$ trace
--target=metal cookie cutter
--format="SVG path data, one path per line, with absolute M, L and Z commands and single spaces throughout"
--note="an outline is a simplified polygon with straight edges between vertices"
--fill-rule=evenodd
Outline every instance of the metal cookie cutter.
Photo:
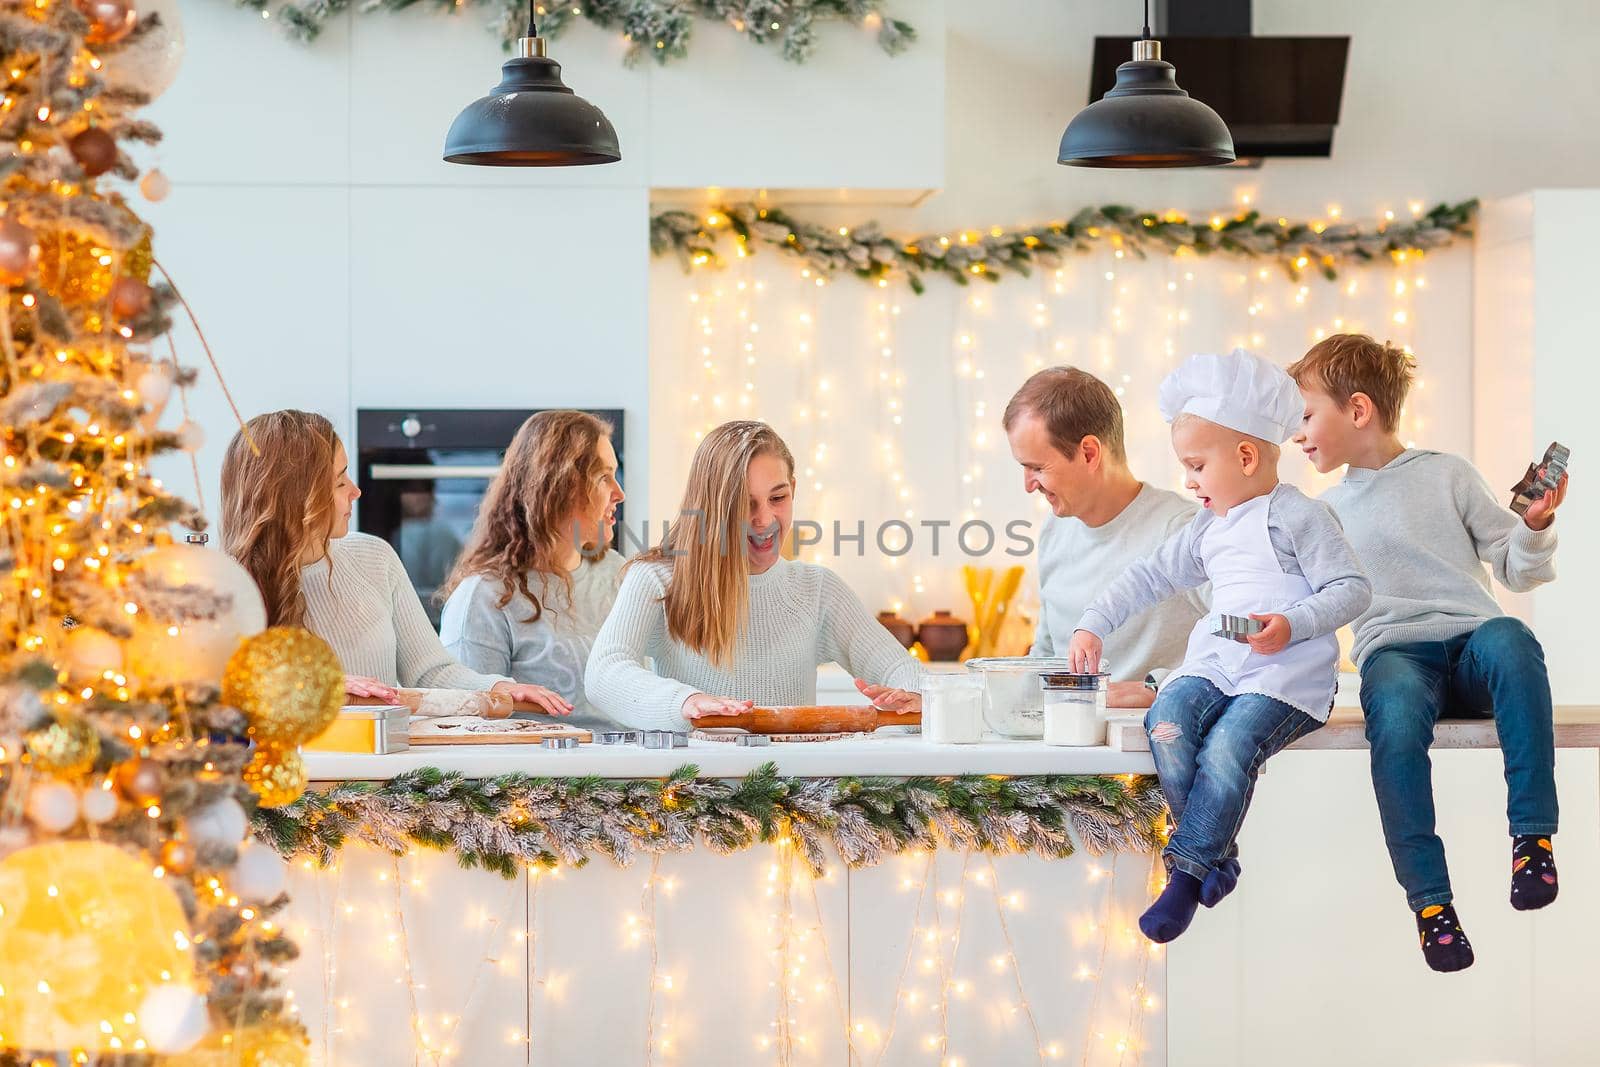
M 1570 458 L 1570 450 L 1554 441 L 1547 449 L 1541 462 L 1530 465 L 1523 477 L 1512 489 L 1513 497 L 1510 507 L 1516 514 L 1523 515 L 1533 503 L 1558 486 L 1561 478 L 1565 474 Z
M 740 747 L 759 747 L 771 745 L 771 738 L 768 734 L 738 734 L 735 739 L 736 745 Z
M 647 749 L 671 749 L 688 747 L 688 733 L 681 731 L 659 730 L 646 730 L 641 733 L 641 745 Z
M 541 742 L 541 747 L 547 749 L 564 750 L 577 749 L 579 745 L 579 739 L 572 737 L 546 737 Z
M 632 730 L 623 730 L 619 731 L 602 731 L 594 733 L 594 743 L 602 745 L 628 745 L 640 743 L 641 737 L 640 731 Z
M 1219 619 L 1219 627 L 1212 631 L 1213 636 L 1243 643 L 1249 636 L 1259 633 L 1265 628 L 1261 621 L 1242 616 L 1222 614 Z

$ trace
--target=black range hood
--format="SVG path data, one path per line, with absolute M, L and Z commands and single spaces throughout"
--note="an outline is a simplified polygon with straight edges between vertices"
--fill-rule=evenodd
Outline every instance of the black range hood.
M 1174 0 L 1158 6 L 1156 34 L 1161 41 L 1162 58 L 1176 66 L 1183 89 L 1215 110 L 1228 126 L 1240 162 L 1276 157 L 1328 157 L 1339 118 L 1350 38 L 1346 37 L 1252 37 L 1249 0 Z M 1096 101 L 1115 85 L 1117 66 L 1127 60 L 1134 37 L 1096 37 L 1088 101 Z

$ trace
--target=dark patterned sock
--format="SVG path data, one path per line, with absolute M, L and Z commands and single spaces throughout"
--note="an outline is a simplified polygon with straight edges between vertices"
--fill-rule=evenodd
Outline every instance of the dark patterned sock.
M 1203 881 L 1200 892 L 1200 903 L 1208 908 L 1213 908 L 1236 888 L 1241 868 L 1237 858 L 1230 858 L 1225 860 L 1209 873 Z
M 1429 966 L 1436 971 L 1443 972 L 1459 971 L 1473 965 L 1474 955 L 1470 943 L 1461 928 L 1460 921 L 1452 904 L 1426 906 L 1415 914 L 1423 953 Z
M 1201 881 L 1186 873 L 1172 871 L 1167 886 L 1161 895 L 1139 919 L 1140 930 L 1152 941 L 1159 943 L 1170 942 L 1183 933 L 1193 920 L 1199 902 Z
M 1532 910 L 1544 907 L 1555 900 L 1559 889 L 1551 839 L 1547 835 L 1525 834 L 1513 836 L 1510 902 L 1518 910 Z

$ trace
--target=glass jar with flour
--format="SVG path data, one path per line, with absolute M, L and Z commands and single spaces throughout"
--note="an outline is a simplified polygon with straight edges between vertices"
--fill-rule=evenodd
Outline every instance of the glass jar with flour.
M 1040 677 L 1044 718 L 1044 742 L 1049 745 L 1083 747 L 1101 746 L 1106 742 L 1107 674 L 1049 673 Z
M 929 742 L 939 744 L 971 744 L 981 740 L 984 726 L 983 715 L 983 687 L 981 678 L 968 674 L 929 674 L 924 679 L 921 690 L 923 700 L 922 715 L 922 737 Z

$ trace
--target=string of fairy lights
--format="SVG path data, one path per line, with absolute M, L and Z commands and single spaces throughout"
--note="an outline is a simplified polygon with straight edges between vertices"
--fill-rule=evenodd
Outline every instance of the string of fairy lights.
M 708 376 L 680 391 L 669 385 L 654 400 L 682 413 L 682 459 L 659 456 L 651 471 L 662 499 L 676 500 L 692 447 L 711 426 L 732 417 L 764 417 L 790 442 L 798 463 L 799 516 L 866 522 L 867 563 L 856 563 L 852 544 L 836 557 L 870 604 L 917 612 L 956 601 L 958 563 L 929 558 L 925 521 L 964 522 L 1015 515 L 1043 518 L 1043 502 L 1028 507 L 999 422 L 1005 401 L 1027 375 L 1047 365 L 1071 363 L 1093 371 L 1123 399 L 1135 473 L 1159 485 L 1181 489 L 1182 475 L 1170 458 L 1154 395 L 1162 376 L 1189 352 L 1247 346 L 1286 364 L 1334 332 L 1366 332 L 1414 352 L 1428 253 L 1401 249 L 1326 281 L 1306 255 L 1291 274 L 1281 264 L 1202 256 L 1185 247 L 1157 258 L 1111 237 L 1103 253 L 1068 257 L 1024 284 L 933 286 L 917 297 L 883 277 L 865 285 L 830 279 L 796 261 L 750 255 L 740 239 L 729 257 L 698 256 L 684 280 L 696 329 L 744 337 L 762 357 L 716 389 L 723 362 L 696 368 L 702 343 L 686 349 L 681 366 Z M 1403 441 L 1424 442 L 1431 427 L 1429 375 L 1421 374 L 1400 423 Z M 1337 479 L 1302 467 L 1293 448 L 1286 449 L 1285 476 L 1318 493 Z M 1422 217 L 1421 201 L 1378 209 L 1379 229 L 1405 215 Z M 1311 227 L 1316 233 L 1349 220 L 1342 206 L 1331 203 Z M 984 233 L 968 229 L 939 238 L 944 247 L 974 244 Z M 917 529 L 916 545 L 902 554 L 897 521 Z M 727 229 L 727 219 L 714 211 L 701 218 L 711 231 Z M 727 402 L 735 390 L 766 399 L 746 406 Z M 1237 194 L 1237 211 L 1255 210 L 1253 190 Z M 1429 353 L 1426 363 L 1448 367 L 1450 352 Z M 885 530 L 886 551 L 874 551 L 874 527 Z M 826 543 L 804 557 L 831 562 Z M 1228 225 L 1220 213 L 1208 219 L 1213 230 Z M 679 276 L 664 264 L 661 284 Z M 665 381 L 692 381 L 688 374 L 663 376 Z
M 665 960 L 661 935 L 675 920 L 673 903 L 688 886 L 654 855 L 638 886 L 637 907 L 614 912 L 618 949 L 637 958 L 635 978 L 613 958 L 605 964 L 609 989 L 639 983 L 645 1002 L 641 1058 L 646 1065 L 677 1062 L 710 1036 L 687 1009 L 739 968 L 767 970 L 768 1019 L 749 1039 L 754 1061 L 790 1065 L 847 1054 L 853 1063 L 923 1062 L 972 1067 L 988 1062 L 985 1049 L 967 1045 L 978 1032 L 1015 1032 L 1037 1063 L 1126 1064 L 1153 1046 L 1145 1027 L 1159 1006 L 1149 978 L 1162 953 L 1138 937 L 1131 920 L 1155 882 L 1119 891 L 1118 866 L 1151 864 L 1151 857 L 1129 855 L 1067 861 L 1082 890 L 1058 882 L 1043 895 L 1062 916 L 1053 936 L 1021 935 L 1013 925 L 1030 910 L 1026 892 L 1002 885 L 1001 860 L 969 851 L 907 851 L 887 861 L 882 871 L 865 872 L 881 889 L 914 902 L 874 929 L 891 944 L 904 943 L 892 987 L 860 988 L 849 977 L 863 939 L 858 932 L 843 953 L 824 912 L 819 886 L 836 902 L 848 898 L 841 881 L 862 875 L 833 865 L 819 878 L 798 860 L 792 842 L 780 837 L 765 860 L 745 867 L 757 881 L 746 897 L 762 903 L 743 943 L 731 929 L 714 950 Z M 417 910 L 449 859 L 421 853 L 395 858 L 359 848 L 324 870 L 303 862 L 299 881 L 314 884 L 292 916 L 305 943 L 319 942 L 320 954 L 305 964 L 321 990 L 321 1019 L 310 1019 L 320 1062 L 346 1062 L 352 1049 L 371 1047 L 370 1020 L 394 1016 L 380 1002 L 386 984 L 369 981 L 374 969 L 392 974 L 401 994 L 415 1061 L 439 1067 L 481 1059 L 491 1040 L 481 1020 L 498 1002 L 489 988 L 492 975 L 527 991 L 528 1015 L 504 1031 L 503 1045 L 527 1063 L 540 1054 L 533 1000 L 566 1001 L 566 982 L 555 976 L 539 934 L 543 924 L 575 922 L 571 912 L 540 918 L 540 888 L 564 871 L 530 866 L 526 878 L 507 882 L 480 876 L 489 892 L 452 898 L 447 915 L 462 928 L 454 933 L 429 924 L 427 939 L 449 938 L 451 963 L 423 952 L 406 917 L 422 914 L 433 924 L 441 913 Z M 1077 1009 L 1062 1011 L 1063 991 L 1054 987 L 1045 1001 L 1031 987 L 1044 972 L 1060 972 L 1056 981 L 1078 987 Z M 340 967 L 345 946 L 358 946 L 360 966 Z M 971 948 L 973 940 L 997 936 L 991 949 Z M 579 971 L 599 956 L 563 962 Z M 351 882 L 346 867 L 365 873 Z M 994 922 L 973 926 L 987 912 Z M 733 1035 L 717 1033 L 718 1048 Z

